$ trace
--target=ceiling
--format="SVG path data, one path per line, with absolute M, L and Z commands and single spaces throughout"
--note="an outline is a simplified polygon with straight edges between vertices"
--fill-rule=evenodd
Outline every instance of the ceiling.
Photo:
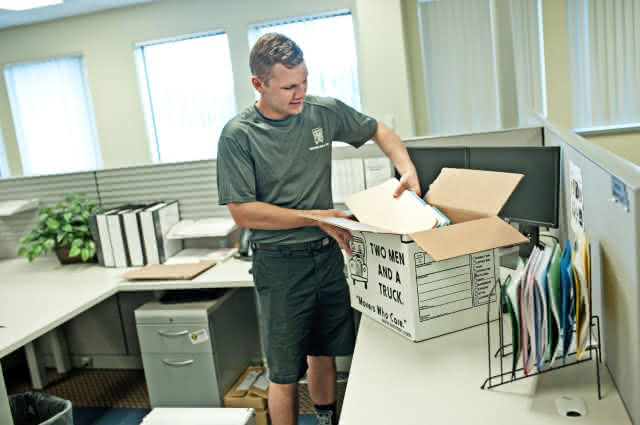
M 0 29 L 21 25 L 23 25 L 52 20 L 72 16 L 91 13 L 104 10 L 129 6 L 137 4 L 150 2 L 153 0 L 65 0 L 62 4 L 22 11 L 12 11 L 0 9 Z

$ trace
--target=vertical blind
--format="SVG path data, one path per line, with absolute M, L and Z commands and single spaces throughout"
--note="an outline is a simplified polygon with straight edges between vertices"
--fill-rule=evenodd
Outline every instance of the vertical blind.
M 60 173 L 95 169 L 101 165 L 94 119 L 82 58 L 73 56 L 56 58 L 44 61 L 7 65 L 4 71 L 22 164 L 24 175 Z
M 421 22 L 422 46 L 427 108 L 430 128 L 433 133 L 440 134 L 498 129 L 501 125 L 497 95 L 496 67 L 489 0 L 449 0 L 445 1 L 419 1 L 419 13 Z
M 350 12 L 342 12 L 333 14 L 317 15 L 255 25 L 249 29 L 249 43 L 251 48 L 261 35 L 271 32 L 277 32 L 287 36 L 297 43 L 303 51 L 309 73 L 308 82 L 308 94 L 334 97 L 359 110 L 361 105 L 357 66 L 357 59 L 352 16 Z
M 640 0 L 567 0 L 569 43 L 569 62 L 572 100 L 573 122 L 574 127 L 581 128 L 635 124 L 640 123 Z
M 217 154 L 217 141 L 224 125 L 235 115 L 236 111 L 231 60 L 227 34 L 217 33 L 195 37 L 146 45 L 137 48 L 138 71 L 152 155 L 154 162 L 172 162 L 215 158 Z
M 514 65 L 518 111 L 518 123 L 522 126 L 536 123 L 535 114 L 546 116 L 546 106 L 544 72 L 544 55 L 541 22 L 541 0 L 510 0 L 511 21 L 513 40 Z

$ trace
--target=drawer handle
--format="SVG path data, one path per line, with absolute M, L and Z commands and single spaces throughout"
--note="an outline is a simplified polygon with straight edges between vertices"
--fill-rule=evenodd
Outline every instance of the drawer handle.
M 184 330 L 175 332 L 170 332 L 162 330 L 159 330 L 158 333 L 163 336 L 170 337 L 172 337 L 186 335 L 190 332 L 188 330 Z
M 163 361 L 166 365 L 180 367 L 182 366 L 186 366 L 191 364 L 195 361 L 191 359 L 190 360 L 178 361 L 173 361 L 165 359 L 163 359 Z

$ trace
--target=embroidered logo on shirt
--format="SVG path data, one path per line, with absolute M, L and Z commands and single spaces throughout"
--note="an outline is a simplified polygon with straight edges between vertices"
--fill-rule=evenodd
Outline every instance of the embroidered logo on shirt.
M 312 133 L 314 141 L 315 146 L 310 147 L 309 150 L 313 151 L 319 149 L 330 146 L 330 143 L 325 143 L 324 140 L 323 129 L 322 127 L 318 127 L 313 129 L 312 128 Z
M 323 138 L 323 129 L 320 127 L 312 129 L 312 132 L 315 144 L 317 145 L 323 143 L 324 139 Z

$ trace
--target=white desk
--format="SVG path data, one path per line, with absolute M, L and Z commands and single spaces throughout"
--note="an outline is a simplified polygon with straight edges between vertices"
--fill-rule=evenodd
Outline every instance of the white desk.
M 252 275 L 248 273 L 252 263 L 232 259 L 217 265 L 190 281 L 126 281 L 121 277 L 127 269 L 106 268 L 95 265 L 80 264 L 61 266 L 55 258 L 38 258 L 31 265 L 23 258 L 0 261 L 0 325 L 5 326 L 0 328 L 0 358 L 41 336 L 120 291 L 131 291 L 173 289 L 253 287 Z M 0 367 L 0 424 L 12 424 L 3 375 Z
M 606 367 L 602 364 L 601 370 L 603 400 L 597 400 L 595 366 L 593 361 L 561 369 L 488 390 L 479 389 L 488 375 L 486 326 L 480 326 L 418 343 L 410 341 L 364 315 L 361 320 L 340 420 L 340 425 L 373 424 L 445 424 L 458 425 L 481 424 L 502 425 L 525 424 L 529 425 L 570 424 L 626 425 L 631 423 Z M 574 395 L 584 398 L 589 415 L 579 419 L 558 416 L 554 400 L 562 395 Z

